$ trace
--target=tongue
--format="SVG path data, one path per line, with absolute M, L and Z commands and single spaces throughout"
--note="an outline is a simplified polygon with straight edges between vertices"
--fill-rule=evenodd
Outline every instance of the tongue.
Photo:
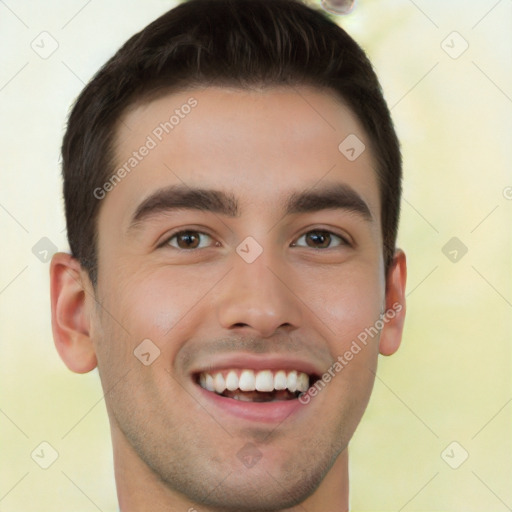
M 242 401 L 261 402 L 278 401 L 289 400 L 297 398 L 297 395 L 287 390 L 275 390 L 271 392 L 248 391 L 244 392 L 239 390 L 231 391 L 226 389 L 222 394 L 222 396 L 230 398 L 237 399 Z

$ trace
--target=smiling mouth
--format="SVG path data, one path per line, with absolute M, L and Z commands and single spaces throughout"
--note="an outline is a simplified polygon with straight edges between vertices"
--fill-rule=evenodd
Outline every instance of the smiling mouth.
M 271 402 L 293 400 L 298 398 L 300 394 L 308 390 L 311 383 L 318 379 L 314 376 L 295 370 L 268 370 L 256 371 L 249 369 L 230 369 L 221 371 L 196 373 L 196 383 L 204 389 L 226 398 L 248 402 Z

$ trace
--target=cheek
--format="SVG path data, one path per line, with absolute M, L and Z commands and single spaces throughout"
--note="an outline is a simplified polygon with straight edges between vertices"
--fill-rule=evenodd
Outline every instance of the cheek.
M 141 268 L 124 276 L 117 275 L 116 281 L 111 283 L 105 303 L 116 319 L 126 329 L 135 345 L 148 337 L 167 355 L 178 351 L 180 346 L 169 346 L 169 339 L 186 340 L 191 326 L 190 320 L 196 312 L 204 308 L 204 300 L 213 284 L 221 278 L 223 272 L 202 268 L 198 266 L 192 272 L 172 267 L 164 267 L 147 269 Z M 127 332 L 119 332 L 123 337 L 127 337 Z
M 298 295 L 303 297 L 305 302 L 313 309 L 326 328 L 332 343 L 332 349 L 343 350 L 347 343 L 354 339 L 367 328 L 375 324 L 379 317 L 384 301 L 384 287 L 374 266 L 353 265 L 345 268 L 340 267 L 338 271 L 331 271 L 325 273 L 317 272 L 301 279 L 298 283 Z
M 335 362 L 327 375 L 329 392 L 325 396 L 331 403 L 344 404 L 345 412 L 343 421 L 352 421 L 351 425 L 344 424 L 349 430 L 354 429 L 366 406 L 372 389 L 377 365 L 379 333 L 374 327 L 379 319 L 384 301 L 384 285 L 377 266 L 355 264 L 348 267 L 340 268 L 338 272 L 318 273 L 302 280 L 300 285 L 304 291 L 313 290 L 305 301 L 317 314 L 319 329 L 325 333 L 325 339 L 329 345 L 330 353 Z
M 171 272 L 171 269 L 146 271 L 142 268 L 123 275 L 119 272 L 111 282 L 104 281 L 103 307 L 95 323 L 95 341 L 97 345 L 98 366 L 104 388 L 109 390 L 109 406 L 119 420 L 122 416 L 129 425 L 134 410 L 144 411 L 139 416 L 154 414 L 164 406 L 165 397 L 158 390 L 179 391 L 167 372 L 177 352 L 190 335 L 187 315 L 202 298 L 208 289 L 204 278 L 200 287 L 190 282 L 190 277 L 182 272 Z M 143 346 L 144 353 L 149 352 L 151 363 L 147 367 L 135 354 L 143 354 L 138 346 Z

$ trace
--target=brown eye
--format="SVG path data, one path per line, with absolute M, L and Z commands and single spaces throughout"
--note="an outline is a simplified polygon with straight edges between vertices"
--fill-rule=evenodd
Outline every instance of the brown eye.
M 347 243 L 343 238 L 328 231 L 324 230 L 313 230 L 301 236 L 293 246 L 309 247 L 317 249 L 324 249 L 334 247 L 330 244 L 334 242 L 334 246 L 346 245 Z M 298 242 L 304 239 L 304 243 L 300 243 Z
M 188 250 L 193 249 L 202 248 L 208 245 L 208 239 L 212 240 L 210 236 L 204 233 L 197 231 L 188 230 L 186 231 L 182 231 L 173 235 L 167 240 L 166 244 L 179 249 Z

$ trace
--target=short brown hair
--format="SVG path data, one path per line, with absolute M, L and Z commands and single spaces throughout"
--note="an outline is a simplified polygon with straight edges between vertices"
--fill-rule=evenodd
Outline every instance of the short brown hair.
M 97 283 L 97 220 L 101 201 L 92 193 L 115 172 L 114 147 L 117 124 L 127 107 L 161 93 L 198 86 L 221 85 L 241 87 L 287 85 L 308 85 L 333 90 L 355 113 L 369 136 L 376 164 L 380 190 L 384 261 L 387 269 L 393 258 L 398 225 L 401 190 L 401 158 L 398 139 L 375 72 L 361 47 L 323 11 L 312 9 L 298 0 L 189 0 L 164 14 L 128 40 L 119 50 L 97 73 L 78 97 L 70 114 L 62 148 L 65 208 L 68 238 L 72 254 L 87 271 L 93 285 Z

